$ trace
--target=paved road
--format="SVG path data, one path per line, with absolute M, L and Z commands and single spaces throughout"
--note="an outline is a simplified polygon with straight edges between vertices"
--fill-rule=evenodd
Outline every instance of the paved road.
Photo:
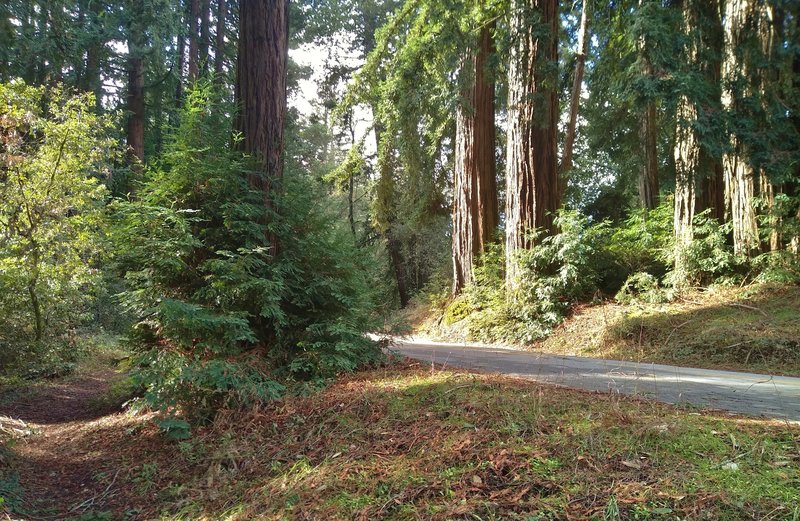
M 626 362 L 570 356 L 557 356 L 531 352 L 476 345 L 451 344 L 412 339 L 395 339 L 391 348 L 409 357 L 439 365 L 487 371 L 575 388 L 645 396 L 667 403 L 684 403 L 745 414 L 800 421 L 800 378 L 736 372 L 679 367 L 647 363 Z

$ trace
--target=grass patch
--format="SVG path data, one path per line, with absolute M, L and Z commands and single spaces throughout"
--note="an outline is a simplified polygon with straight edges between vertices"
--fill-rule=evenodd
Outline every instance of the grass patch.
M 774 284 L 765 284 L 739 288 L 721 288 L 686 293 L 671 303 L 622 305 L 610 302 L 598 305 L 581 307 L 548 338 L 531 347 L 545 352 L 710 368 L 717 368 L 788 375 L 800 375 L 800 287 Z
M 145 515 L 165 519 L 522 519 L 729 519 L 762 518 L 791 519 L 800 512 L 800 428 L 782 423 L 692 412 L 665 405 L 605 395 L 559 389 L 503 377 L 441 371 L 415 365 L 376 370 L 348 377 L 316 395 L 283 399 L 266 408 L 248 412 L 223 412 L 215 423 L 179 445 L 161 439 L 159 450 L 125 456 L 136 463 L 125 479 L 130 487 L 156 498 L 133 506 Z M 154 443 L 147 428 L 137 435 L 148 436 L 150 447 Z

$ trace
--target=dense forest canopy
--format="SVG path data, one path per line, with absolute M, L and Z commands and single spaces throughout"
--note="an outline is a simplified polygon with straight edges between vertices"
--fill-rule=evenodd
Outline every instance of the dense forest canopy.
M 8 0 L 0 5 L 0 282 L 0 362 L 44 372 L 73 356 L 80 331 L 100 327 L 126 334 L 134 347 L 137 384 L 146 403 L 167 413 L 164 426 L 182 434 L 190 420 L 208 419 L 218 407 L 270 399 L 381 358 L 381 350 L 364 334 L 389 328 L 391 311 L 426 300 L 448 322 L 461 321 L 473 339 L 523 341 L 545 338 L 576 303 L 597 298 L 669 298 L 683 288 L 759 281 L 800 282 L 800 4 L 789 0 L 647 0 L 558 2 L 554 0 L 337 0 L 318 2 L 278 0 Z

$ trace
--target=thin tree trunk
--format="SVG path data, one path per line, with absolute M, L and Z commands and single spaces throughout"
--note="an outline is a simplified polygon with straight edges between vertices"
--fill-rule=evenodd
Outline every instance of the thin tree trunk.
M 104 92 L 103 90 L 101 74 L 101 59 L 103 48 L 105 42 L 101 30 L 100 18 L 102 15 L 103 6 L 98 0 L 89 2 L 89 14 L 90 19 L 89 23 L 93 29 L 91 39 L 87 47 L 86 56 L 86 64 L 84 78 L 83 90 L 93 92 L 95 99 L 96 110 L 101 112 Z
M 189 35 L 188 79 L 191 84 L 196 81 L 199 73 L 198 64 L 199 53 L 198 40 L 199 32 L 198 25 L 198 21 L 200 14 L 200 0 L 190 0 L 189 15 Z
M 357 238 L 354 214 L 354 193 L 355 187 L 354 178 L 354 174 L 350 172 L 348 183 L 348 220 L 354 241 Z M 351 143 L 351 147 L 356 147 L 355 129 L 354 120 L 354 112 L 351 110 L 348 116 L 348 125 L 350 133 Z
M 243 134 L 239 145 L 242 151 L 251 155 L 259 162 L 259 171 L 252 173 L 248 179 L 250 185 L 263 193 L 264 204 L 269 209 L 273 209 L 272 196 L 274 185 L 283 177 L 284 127 L 287 103 L 288 27 L 288 0 L 240 0 L 240 28 L 237 67 L 236 91 L 237 113 L 236 128 Z M 273 254 L 277 253 L 277 238 L 268 236 Z
M 577 50 L 575 68 L 571 93 L 569 116 L 562 158 L 559 169 L 561 186 L 560 192 L 562 199 L 566 189 L 568 172 L 573 168 L 573 151 L 576 134 L 576 129 L 579 110 L 588 41 L 587 37 L 588 15 L 587 0 L 582 0 L 582 6 L 581 17 L 578 35 Z
M 494 106 L 495 88 L 493 79 L 487 77 L 486 68 L 493 49 L 491 25 L 481 29 L 477 52 L 469 50 L 462 63 L 462 73 L 467 79 L 468 86 L 461 95 L 469 105 L 457 107 L 456 122 L 452 255 L 453 261 L 453 280 L 452 293 L 456 296 L 472 279 L 472 271 L 475 256 L 483 252 L 485 244 L 491 241 L 499 220 L 498 209 L 494 149 L 495 141 Z
M 216 81 L 222 81 L 224 69 L 225 47 L 225 33 L 227 10 L 226 0 L 218 0 L 217 7 L 217 19 L 215 39 L 215 47 L 214 70 Z
M 180 28 L 177 35 L 177 41 L 176 72 L 177 80 L 175 90 L 175 107 L 180 110 L 183 104 L 183 89 L 184 73 L 186 58 L 186 30 L 189 14 L 185 8 L 182 13 L 182 21 L 179 25 Z M 177 122 L 173 122 L 175 125 Z
M 515 286 L 518 274 L 517 252 L 533 246 L 532 233 L 541 228 L 547 233 L 554 233 L 554 213 L 559 207 L 559 197 L 556 144 L 557 100 L 553 71 L 557 56 L 558 3 L 554 0 L 512 0 L 510 29 L 512 40 L 508 77 L 508 122 L 506 176 L 506 282 L 511 289 Z M 537 19 L 540 27 L 530 27 L 531 19 Z

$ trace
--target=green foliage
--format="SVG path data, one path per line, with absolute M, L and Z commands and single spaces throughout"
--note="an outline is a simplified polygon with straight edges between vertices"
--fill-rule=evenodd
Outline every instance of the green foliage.
M 593 260 L 600 248 L 600 240 L 606 236 L 606 224 L 590 226 L 586 217 L 574 212 L 561 212 L 554 221 L 560 233 L 541 239 L 535 248 L 520 253 L 520 274 L 518 285 L 510 296 L 512 304 L 511 313 L 514 320 L 524 326 L 517 336 L 526 341 L 530 341 L 544 337 L 561 322 L 572 305 L 577 301 L 591 296 L 597 289 L 598 274 Z
M 284 393 L 286 381 L 327 378 L 379 357 L 381 353 L 362 334 L 371 328 L 371 285 L 365 256 L 355 249 L 347 231 L 331 224 L 333 220 L 319 200 L 316 185 L 298 172 L 288 172 L 279 191 L 275 191 L 271 208 L 265 205 L 263 193 L 251 189 L 247 180 L 256 165 L 228 146 L 231 129 L 212 91 L 199 89 L 191 93 L 179 127 L 167 149 L 162 164 L 150 170 L 134 202 L 118 201 L 115 205 L 116 262 L 130 285 L 123 302 L 138 319 L 135 329 L 141 348 L 136 379 L 145 389 L 144 401 L 153 407 L 194 418 L 206 418 L 221 406 L 236 406 L 272 399 Z
M 687 244 L 676 244 L 668 250 L 667 260 L 675 267 L 665 278 L 666 283 L 675 287 L 708 285 L 715 282 L 720 283 L 742 280 L 749 270 L 749 260 L 745 257 L 735 255 L 732 246 L 728 244 L 728 236 L 730 232 L 730 224 L 722 225 L 710 215 L 709 210 L 696 215 L 693 222 L 693 239 Z
M 598 272 L 596 261 L 602 239 L 608 235 L 607 224 L 590 225 L 587 218 L 575 212 L 564 212 L 559 214 L 555 221 L 561 233 L 540 239 L 534 248 L 520 252 L 520 278 L 510 293 L 506 288 L 504 277 L 505 259 L 501 246 L 491 246 L 475 266 L 473 283 L 467 286 L 461 296 L 452 302 L 445 311 L 444 320 L 446 325 L 461 321 L 468 336 L 484 341 L 499 341 L 530 342 L 544 337 L 564 319 L 570 308 L 576 301 L 590 297 L 597 290 Z
M 0 313 L 4 317 L 0 329 L 0 352 L 6 367 L 23 359 L 48 365 L 50 357 L 56 362 L 73 347 L 72 342 L 76 328 L 90 319 L 91 301 L 102 286 L 98 264 L 103 250 L 105 188 L 101 180 L 109 175 L 109 166 L 119 154 L 117 142 L 111 136 L 113 119 L 93 114 L 94 100 L 90 95 L 73 96 L 58 87 L 49 89 L 30 87 L 19 81 L 0 85 L 0 246 Z
M 661 286 L 657 277 L 649 273 L 643 272 L 638 272 L 628 277 L 620 290 L 616 294 L 615 299 L 619 302 L 625 304 L 633 304 L 639 302 L 654 304 L 668 302 L 671 298 L 671 293 Z
M 666 272 L 668 260 L 666 256 L 672 242 L 673 231 L 672 226 L 672 205 L 666 202 L 652 210 L 638 209 L 632 210 L 628 217 L 623 224 L 615 228 L 607 244 L 606 249 L 613 258 L 616 284 L 610 284 L 609 289 L 619 288 L 622 282 L 630 275 L 640 272 L 649 272 L 659 276 Z

